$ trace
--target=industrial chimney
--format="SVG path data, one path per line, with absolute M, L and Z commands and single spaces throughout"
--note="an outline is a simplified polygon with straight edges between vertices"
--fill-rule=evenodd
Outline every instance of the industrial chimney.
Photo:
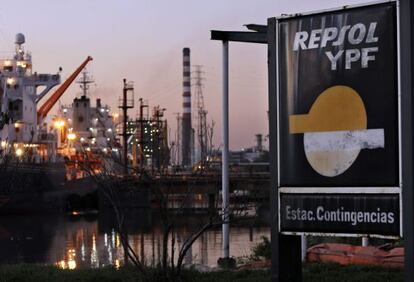
M 190 48 L 183 48 L 183 104 L 182 127 L 182 151 L 182 163 L 183 167 L 187 167 L 191 166 L 191 134 L 192 130 L 191 117 L 191 83 L 190 60 Z
M 263 145 L 262 139 L 263 141 L 262 134 L 257 134 L 255 135 L 256 137 L 256 148 L 255 148 L 257 152 L 261 152 L 263 151 L 263 147 L 262 143 Z

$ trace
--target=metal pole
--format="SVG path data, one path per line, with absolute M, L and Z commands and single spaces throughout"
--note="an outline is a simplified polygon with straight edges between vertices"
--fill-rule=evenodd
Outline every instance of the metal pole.
M 301 236 L 301 258 L 302 262 L 306 262 L 307 250 L 307 236 L 303 234 Z
M 128 147 L 127 134 L 127 119 L 128 121 L 127 112 L 127 92 L 126 79 L 123 79 L 124 86 L 123 91 L 123 105 L 122 109 L 123 111 L 123 129 L 124 155 L 124 174 L 127 175 L 128 171 Z
M 363 236 L 362 239 L 362 246 L 365 247 L 369 246 L 369 238 L 365 236 Z
M 272 249 L 271 282 L 298 282 L 302 281 L 301 246 L 301 240 L 300 236 L 284 235 L 280 234 L 278 213 L 279 213 L 278 191 L 279 187 L 278 178 L 278 125 L 277 121 L 278 111 L 277 99 L 278 93 L 278 87 L 277 52 L 278 41 L 277 30 L 277 20 L 271 17 L 268 21 L 268 63 L 269 91 L 269 145 L 270 149 L 271 181 L 270 198 L 271 220 L 271 247 Z
M 276 18 L 270 18 L 267 23 L 268 25 L 268 87 L 269 125 L 269 143 L 270 163 L 271 175 L 270 173 L 271 184 L 270 195 L 271 227 L 271 282 L 281 282 L 282 280 L 280 276 L 281 270 L 279 257 L 281 251 L 279 247 L 280 240 L 278 226 L 278 169 L 278 158 L 277 141 L 278 137 L 277 118 L 277 81 L 277 63 L 276 48 L 277 44 L 276 39 Z
M 140 103 L 140 142 L 140 171 L 141 175 L 143 173 L 144 165 L 144 139 L 143 141 L 144 135 L 144 131 L 143 124 L 144 126 L 143 119 L 143 102 L 142 98 L 139 99 Z
M 222 226 L 223 246 L 223 258 L 229 258 L 229 170 L 228 156 L 229 154 L 229 58 L 228 41 L 223 41 L 223 97 L 222 104 L 223 108 L 222 133 L 223 148 L 222 151 L 222 210 L 223 214 L 222 216 L 223 222 Z
M 402 178 L 403 188 L 402 186 L 403 227 L 405 266 L 405 282 L 413 281 L 414 277 L 414 226 L 413 222 L 414 204 L 414 195 L 413 188 L 414 184 L 413 173 L 413 161 L 414 157 L 413 146 L 414 137 L 413 126 L 413 117 L 412 110 L 414 102 L 412 97 L 413 93 L 413 79 L 412 70 L 414 63 L 413 50 L 412 52 L 413 43 L 414 19 L 413 21 L 414 5 L 410 0 L 401 0 L 396 3 L 400 5 L 399 11 L 400 11 L 399 25 L 400 35 L 399 50 L 400 54 L 401 112 L 401 120 L 402 172 Z

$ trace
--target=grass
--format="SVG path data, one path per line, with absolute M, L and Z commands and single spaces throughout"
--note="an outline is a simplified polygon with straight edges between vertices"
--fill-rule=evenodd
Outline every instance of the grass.
M 377 267 L 359 266 L 355 265 L 351 266 L 341 266 L 337 264 L 319 263 L 312 263 L 305 266 L 303 270 L 304 282 L 350 282 L 348 281 L 357 282 L 403 282 L 403 269 L 397 269 Z
M 21 282 L 25 281 L 42 282 L 56 281 L 63 282 L 67 281 L 110 282 L 118 281 L 127 282 L 132 281 L 136 282 L 142 280 L 138 278 L 137 273 L 132 267 L 123 267 L 117 270 L 112 267 L 108 267 L 99 269 L 88 269 L 66 270 L 59 269 L 53 266 L 47 266 L 28 264 L 20 264 L 18 265 L 0 265 L 0 282 Z M 364 282 L 392 282 L 403 281 L 403 271 L 400 269 L 388 269 L 376 267 L 352 266 L 341 266 L 334 264 L 308 264 L 303 268 L 304 282 Z M 210 282 L 229 282 L 233 281 L 242 282 L 270 282 L 270 270 L 225 271 L 206 273 L 202 273 L 191 270 L 186 270 L 183 274 L 183 281 Z M 150 281 L 161 281 L 158 274 L 155 270 L 151 275 Z

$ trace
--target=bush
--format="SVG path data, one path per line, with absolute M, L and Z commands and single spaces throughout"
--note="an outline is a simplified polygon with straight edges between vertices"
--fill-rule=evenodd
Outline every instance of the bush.
M 234 269 L 236 266 L 236 260 L 234 258 L 230 257 L 231 258 L 219 258 L 217 262 L 218 266 L 219 266 L 223 269 Z
M 271 243 L 269 239 L 267 237 L 263 236 L 261 237 L 262 241 L 252 248 L 252 258 L 255 260 L 257 260 L 262 257 L 262 258 L 267 259 L 265 260 L 271 259 Z

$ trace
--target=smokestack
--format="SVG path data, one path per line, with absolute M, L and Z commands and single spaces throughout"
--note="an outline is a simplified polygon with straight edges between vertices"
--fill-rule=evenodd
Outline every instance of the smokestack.
M 191 166 L 191 133 L 192 129 L 191 118 L 191 82 L 190 59 L 190 48 L 183 48 L 183 104 L 182 127 L 182 164 L 185 168 Z
M 261 152 L 263 151 L 262 138 L 262 134 L 256 134 L 256 151 Z

